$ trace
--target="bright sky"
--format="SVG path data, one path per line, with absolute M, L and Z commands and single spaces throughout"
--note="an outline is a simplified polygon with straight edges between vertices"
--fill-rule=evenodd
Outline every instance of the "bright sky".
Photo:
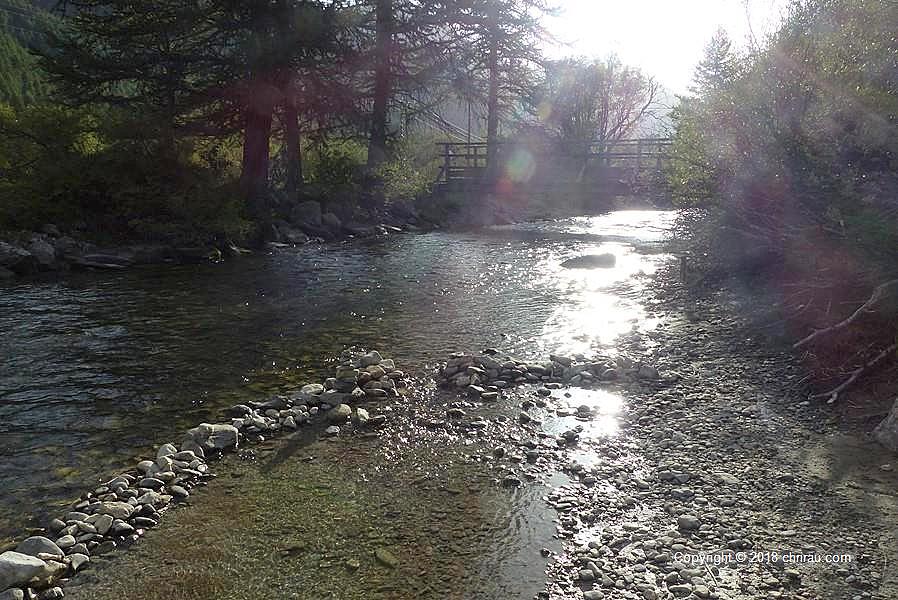
M 560 57 L 568 55 L 602 57 L 614 53 L 626 64 L 640 67 L 646 73 L 653 76 L 671 93 L 685 93 L 690 85 L 695 66 L 701 59 L 705 45 L 719 27 L 723 27 L 729 35 L 735 48 L 749 44 L 752 30 L 759 43 L 768 32 L 774 31 L 788 0 L 555 0 L 553 5 L 560 9 L 559 15 L 548 19 L 546 26 L 562 44 L 549 50 L 550 55 Z

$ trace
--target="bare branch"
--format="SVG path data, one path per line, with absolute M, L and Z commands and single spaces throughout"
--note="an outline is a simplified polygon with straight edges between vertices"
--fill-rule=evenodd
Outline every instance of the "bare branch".
M 804 338 L 793 344 L 793 348 L 797 349 L 809 343 L 818 337 L 822 335 L 838 331 L 852 324 L 880 300 L 887 289 L 898 284 L 898 279 L 894 279 L 883 283 L 876 287 L 869 299 L 852 313 L 849 317 L 832 326 L 820 330 L 816 330 Z

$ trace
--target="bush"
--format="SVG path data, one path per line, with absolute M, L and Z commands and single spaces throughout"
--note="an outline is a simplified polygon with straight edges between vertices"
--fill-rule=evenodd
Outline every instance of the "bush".
M 172 147 L 156 141 L 110 139 L 98 124 L 113 124 L 113 115 L 45 106 L 33 106 L 17 111 L 6 105 L 0 111 L 0 227 L 11 229 L 34 229 L 49 221 L 65 228 L 76 228 L 98 241 L 145 240 L 187 245 L 206 244 L 222 239 L 241 240 L 247 231 L 247 223 L 241 215 L 243 207 L 236 185 L 237 173 L 226 143 L 212 144 L 194 140 L 180 140 Z

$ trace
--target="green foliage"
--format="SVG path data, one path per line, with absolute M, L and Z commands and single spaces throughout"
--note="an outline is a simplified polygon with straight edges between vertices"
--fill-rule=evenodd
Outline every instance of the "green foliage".
M 387 203 L 404 202 L 412 202 L 430 190 L 434 180 L 434 176 L 429 176 L 426 171 L 417 168 L 408 157 L 400 156 L 384 164 L 377 170 L 376 175 L 380 181 L 383 198 Z
M 46 98 L 49 90 L 45 75 L 39 68 L 38 59 L 32 52 L 45 50 L 47 35 L 58 28 L 58 19 L 31 3 L 20 0 L 1 0 L 0 5 L 0 102 L 19 108 Z
M 781 255 L 806 247 L 824 235 L 831 244 L 844 245 L 861 262 L 869 258 L 895 257 L 898 227 L 898 212 L 895 199 L 898 188 L 898 135 L 898 71 L 895 67 L 898 45 L 893 26 L 898 20 L 898 4 L 869 0 L 809 0 L 796 4 L 778 32 L 761 51 L 742 57 L 732 56 L 724 39 L 712 43 L 697 75 L 696 97 L 683 99 L 675 115 L 677 128 L 668 180 L 678 202 L 688 205 L 717 206 L 727 227 L 720 235 L 731 238 L 734 230 L 750 236 L 750 246 L 764 246 Z
M 33 229 L 47 222 L 79 229 L 95 238 L 133 238 L 182 244 L 207 243 L 224 238 L 241 239 L 248 228 L 241 215 L 242 205 L 235 183 L 235 168 L 222 147 L 191 141 L 182 141 L 172 148 L 156 142 L 111 139 L 99 125 L 114 119 L 112 114 L 40 105 L 17 111 L 6 105 L 0 110 L 0 228 Z
M 351 140 L 329 140 L 320 142 L 315 145 L 306 162 L 308 176 L 310 182 L 324 188 L 342 188 L 355 185 L 358 181 L 366 161 L 367 156 L 365 147 L 357 141 Z

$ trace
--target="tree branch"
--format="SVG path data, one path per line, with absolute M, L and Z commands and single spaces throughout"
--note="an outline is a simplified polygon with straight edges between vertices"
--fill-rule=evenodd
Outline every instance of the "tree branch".
M 854 322 L 870 309 L 874 304 L 880 300 L 885 290 L 890 287 L 898 284 L 898 279 L 894 279 L 883 283 L 876 287 L 869 299 L 863 304 L 851 315 L 842 321 L 824 329 L 816 330 L 804 338 L 793 344 L 793 349 L 797 349 L 809 343 L 818 337 L 825 334 L 841 330 L 850 325 Z

